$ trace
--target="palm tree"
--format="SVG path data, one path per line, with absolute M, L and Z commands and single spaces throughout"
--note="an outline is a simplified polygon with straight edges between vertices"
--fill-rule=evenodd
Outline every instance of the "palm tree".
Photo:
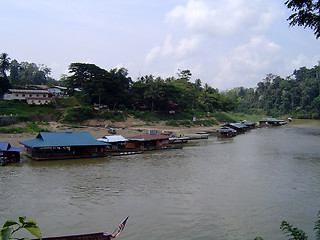
M 144 94 L 144 96 L 146 99 L 151 98 L 152 103 L 151 104 L 151 112 L 155 111 L 154 110 L 154 105 L 156 101 L 161 99 L 164 93 L 163 92 L 161 89 L 160 85 L 154 82 L 152 82 L 149 87 Z
M 6 73 L 10 68 L 10 58 L 9 58 L 7 53 L 2 53 L 0 56 L 0 69 L 2 77 L 3 77 L 7 78 Z

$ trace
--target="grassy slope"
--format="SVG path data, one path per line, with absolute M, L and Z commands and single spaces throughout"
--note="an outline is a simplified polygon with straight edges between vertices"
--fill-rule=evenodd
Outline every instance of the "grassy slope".
M 245 120 L 257 122 L 262 116 L 245 115 L 247 114 L 237 113 L 215 112 L 209 114 L 203 111 L 191 110 L 187 112 L 177 112 L 173 115 L 166 112 L 158 112 L 156 113 L 133 111 L 128 110 L 126 114 L 142 120 L 147 124 L 151 122 L 166 122 L 166 126 L 173 126 L 177 127 L 182 126 L 186 127 L 201 126 L 209 126 L 220 125 L 220 123 L 229 122 L 237 122 Z M 70 98 L 58 99 L 56 101 L 57 105 L 44 105 L 40 106 L 34 105 L 30 105 L 24 102 L 0 101 L 0 115 L 13 115 L 26 116 L 36 114 L 59 114 L 58 108 L 66 113 L 68 110 L 81 105 L 75 98 L 71 97 Z M 122 121 L 124 116 L 123 113 L 117 112 L 104 112 L 95 116 L 100 119 L 102 118 L 114 121 Z M 0 132 L 3 133 L 39 131 L 41 129 L 31 124 L 27 129 L 1 128 Z M 197 118 L 196 122 L 192 121 L 194 115 Z

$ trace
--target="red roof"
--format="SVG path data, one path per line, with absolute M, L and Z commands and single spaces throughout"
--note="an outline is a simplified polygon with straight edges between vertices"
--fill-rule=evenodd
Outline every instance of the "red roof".
M 168 140 L 169 138 L 169 136 L 157 134 L 146 134 L 144 135 L 140 135 L 126 138 L 130 140 L 143 141 L 160 140 Z
M 12 93 L 17 93 L 32 94 L 52 94 L 49 91 L 45 90 L 35 90 L 19 89 L 9 89 L 8 91 Z

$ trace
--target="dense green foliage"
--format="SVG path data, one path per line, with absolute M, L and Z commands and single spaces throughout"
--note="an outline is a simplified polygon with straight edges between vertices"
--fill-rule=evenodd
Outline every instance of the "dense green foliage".
M 126 69 L 122 68 L 118 69 L 112 69 L 109 71 L 103 69 L 93 64 L 79 63 L 72 63 L 69 68 L 69 73 L 73 75 L 67 77 L 64 81 L 69 90 L 69 94 L 73 95 L 75 93 L 76 89 L 80 89 L 82 91 L 78 95 L 81 99 L 84 102 L 91 105 L 94 104 L 104 104 L 109 106 L 113 108 L 120 105 L 127 105 L 129 99 L 127 98 L 130 87 L 132 83 L 131 78 L 127 77 L 128 73 Z
M 20 63 L 15 59 L 10 62 L 9 69 L 10 73 L 9 80 L 12 87 L 17 88 L 23 89 L 26 88 L 31 88 L 31 86 L 40 85 L 47 85 L 51 86 L 58 85 L 63 82 L 61 82 L 57 81 L 50 77 L 51 70 L 49 67 L 42 65 L 38 65 L 34 63 L 22 62 Z M 32 87 L 35 88 L 37 87 Z
M 12 236 L 14 233 L 23 229 L 27 230 L 30 234 L 41 240 L 42 238 L 40 230 L 37 224 L 33 219 L 27 220 L 26 221 L 26 217 L 23 216 L 18 218 L 18 221 L 9 220 L 5 222 L 0 230 L 0 238 L 1 240 L 20 239 L 18 238 L 13 238 Z M 19 238 L 28 240 L 30 238 Z
M 126 115 L 124 112 L 109 111 L 105 111 L 98 115 L 99 118 L 107 119 L 108 119 L 108 120 L 116 122 L 125 121 L 127 116 Z
M 94 112 L 92 108 L 86 107 L 75 107 L 67 110 L 66 116 L 64 117 L 64 121 L 73 122 L 81 122 L 85 120 L 90 119 L 94 117 Z
M 60 108 L 64 108 L 80 106 L 81 104 L 73 97 L 68 97 L 66 98 L 56 98 L 56 102 L 58 107 Z
M 249 88 L 247 89 L 242 87 L 237 89 L 236 90 L 240 99 L 237 111 L 251 114 L 253 113 L 263 115 L 263 114 L 275 116 L 287 115 L 291 115 L 297 118 L 305 118 L 320 119 L 320 76 L 319 78 L 320 70 L 320 65 L 317 65 L 310 69 L 303 67 L 297 70 L 294 70 L 293 75 L 284 79 L 279 76 L 268 74 L 265 79 L 257 84 L 257 89 Z
M 65 85 L 69 88 L 69 93 L 79 97 L 84 103 L 91 104 L 108 105 L 111 110 L 122 106 L 128 109 L 156 111 L 167 111 L 171 110 L 180 111 L 184 111 L 190 109 L 199 109 L 205 111 L 214 111 L 218 109 L 226 111 L 232 110 L 237 104 L 238 97 L 235 92 L 219 93 L 219 91 L 207 85 L 201 87 L 201 82 L 198 78 L 193 84 L 190 80 L 192 73 L 188 70 L 181 70 L 178 74 L 179 78 L 172 77 L 165 79 L 148 75 L 139 78 L 137 82 L 132 82 L 131 78 L 127 77 L 128 72 L 124 68 L 107 71 L 93 64 L 77 63 L 71 63 L 69 71 L 72 75 L 65 79 Z M 81 89 L 81 93 L 75 94 L 77 88 Z
M 311 28 L 314 32 L 316 38 L 320 38 L 320 0 L 316 1 L 317 0 L 287 0 L 285 3 L 286 6 L 294 12 L 287 20 L 290 21 L 290 26 L 296 26 L 294 25 L 302 26 L 305 28 Z
M 37 114 L 59 114 L 58 110 L 57 112 L 54 105 L 53 104 L 41 105 L 27 104 L 26 102 L 6 101 L 0 101 L 0 115 L 10 115 L 25 116 Z
M 308 238 L 307 234 L 302 230 L 296 227 L 293 227 L 292 225 L 285 221 L 284 220 L 281 224 L 280 228 L 284 233 L 287 237 L 291 237 L 288 239 L 293 240 L 307 240 Z M 318 216 L 317 214 L 318 219 L 315 223 L 315 225 L 314 229 L 316 232 L 316 240 L 320 240 L 320 212 L 318 212 Z M 259 237 L 257 237 L 253 240 L 263 240 L 263 238 Z

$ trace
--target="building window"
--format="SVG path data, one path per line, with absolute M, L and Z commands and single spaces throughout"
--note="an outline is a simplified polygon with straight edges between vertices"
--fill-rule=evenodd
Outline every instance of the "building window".
M 39 97 L 39 94 L 37 94 L 36 97 Z
M 16 94 L 17 97 L 20 95 Z
M 43 95 L 43 97 L 46 97 L 46 95 Z
M 25 94 L 22 94 L 22 97 L 25 97 Z
M 29 97 L 32 97 L 32 94 L 29 94 Z

